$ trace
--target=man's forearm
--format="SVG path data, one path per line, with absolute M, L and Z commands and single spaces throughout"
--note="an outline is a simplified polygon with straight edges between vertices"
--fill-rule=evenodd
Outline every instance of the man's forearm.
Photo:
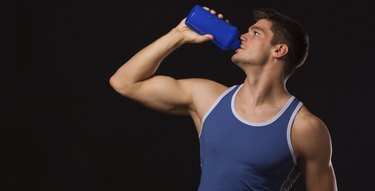
M 183 44 L 183 38 L 179 33 L 172 30 L 152 43 L 141 50 L 137 53 L 118 69 L 115 74 L 111 77 L 110 82 L 113 87 L 118 88 L 122 88 L 125 86 L 137 83 L 149 78 L 154 74 L 162 61 L 172 52 L 177 48 Z

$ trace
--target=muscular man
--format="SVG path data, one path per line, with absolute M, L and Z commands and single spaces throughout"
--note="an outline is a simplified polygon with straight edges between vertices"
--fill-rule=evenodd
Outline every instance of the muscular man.
M 193 120 L 200 139 L 200 152 L 202 173 L 199 187 L 199 191 L 216 191 L 289 190 L 301 172 L 304 173 L 306 189 L 310 191 L 333 191 L 337 190 L 336 178 L 331 160 L 332 146 L 330 135 L 328 129 L 323 121 L 307 109 L 299 99 L 292 95 L 286 88 L 286 82 L 296 69 L 304 63 L 308 54 L 309 42 L 308 36 L 299 23 L 293 19 L 273 9 L 254 10 L 255 23 L 250 26 L 247 32 L 240 36 L 241 45 L 230 58 L 233 63 L 243 70 L 246 76 L 243 82 L 229 87 L 211 80 L 198 78 L 176 79 L 170 76 L 154 75 L 156 71 L 165 58 L 178 48 L 187 43 L 202 43 L 213 39 L 212 34 L 200 35 L 190 29 L 185 24 L 185 18 L 174 28 L 138 52 L 119 68 L 110 79 L 111 86 L 120 94 L 159 111 L 179 115 L 189 115 Z M 217 12 L 206 7 L 212 14 Z M 219 18 L 223 18 L 223 14 L 216 14 Z

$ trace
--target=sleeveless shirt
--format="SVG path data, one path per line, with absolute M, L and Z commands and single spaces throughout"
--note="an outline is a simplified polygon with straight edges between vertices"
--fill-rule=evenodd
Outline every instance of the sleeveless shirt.
M 292 146 L 290 136 L 291 126 L 296 114 L 303 104 L 296 98 L 293 95 L 280 111 L 271 119 L 265 122 L 259 123 L 255 123 L 247 121 L 239 116 L 234 107 L 234 102 L 236 95 L 242 84 L 233 86 L 224 92 L 216 101 L 205 115 L 202 121 L 202 128 L 199 137 L 200 147 L 201 167 L 202 173 L 198 191 L 288 191 L 300 174 Z

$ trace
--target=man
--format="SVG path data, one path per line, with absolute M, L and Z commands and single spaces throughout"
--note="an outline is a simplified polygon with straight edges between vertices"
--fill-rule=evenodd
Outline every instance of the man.
M 155 72 L 164 59 L 175 50 L 186 43 L 202 43 L 213 39 L 212 35 L 199 35 L 188 28 L 185 24 L 185 18 L 172 30 L 138 52 L 117 70 L 110 80 L 111 86 L 122 95 L 162 112 L 180 115 L 189 115 L 193 120 L 199 135 L 202 173 L 198 191 L 261 190 L 289 190 L 301 172 L 304 173 L 306 189 L 310 191 L 336 191 L 337 187 L 334 170 L 331 160 L 332 148 L 330 135 L 325 123 L 307 109 L 297 98 L 290 94 L 286 88 L 286 82 L 296 69 L 304 63 L 308 53 L 309 39 L 299 23 L 273 9 L 263 9 L 254 12 L 255 24 L 249 27 L 247 32 L 241 35 L 241 45 L 230 59 L 247 74 L 243 83 L 229 87 L 211 80 L 198 78 L 182 79 L 175 79 L 169 76 L 155 75 Z M 214 10 L 204 7 L 212 13 L 216 14 Z M 218 13 L 219 18 L 223 19 L 223 15 Z

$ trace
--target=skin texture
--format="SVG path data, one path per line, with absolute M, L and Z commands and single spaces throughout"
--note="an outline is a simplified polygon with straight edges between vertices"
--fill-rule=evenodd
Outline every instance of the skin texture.
M 180 79 L 175 79 L 169 76 L 155 75 L 156 70 L 165 58 L 182 45 L 189 43 L 199 44 L 213 39 L 212 35 L 199 35 L 188 28 L 185 24 L 185 17 L 177 26 L 138 52 L 119 68 L 110 79 L 110 84 L 117 92 L 126 97 L 161 112 L 178 115 L 188 115 L 193 119 L 197 132 L 200 133 L 202 119 L 216 99 L 229 88 L 212 80 L 198 78 Z M 269 20 L 261 19 L 249 27 L 247 32 L 241 35 L 241 47 L 233 54 L 231 61 L 245 72 L 246 76 L 235 100 L 235 109 L 241 117 L 251 122 L 263 122 L 270 119 L 279 112 L 291 96 L 285 86 L 288 76 L 283 75 L 284 57 L 290 50 L 286 44 L 271 45 L 273 33 L 269 28 L 273 25 Z M 306 107 L 302 106 L 297 114 L 292 127 L 291 135 L 292 145 L 299 162 L 300 167 L 305 175 L 306 191 L 337 191 L 336 178 L 331 160 L 332 152 L 331 138 L 325 123 L 309 111 Z M 220 18 L 224 19 L 223 14 L 216 14 Z M 215 10 L 209 10 L 215 15 Z M 175 64 L 185 64 L 181 62 Z

